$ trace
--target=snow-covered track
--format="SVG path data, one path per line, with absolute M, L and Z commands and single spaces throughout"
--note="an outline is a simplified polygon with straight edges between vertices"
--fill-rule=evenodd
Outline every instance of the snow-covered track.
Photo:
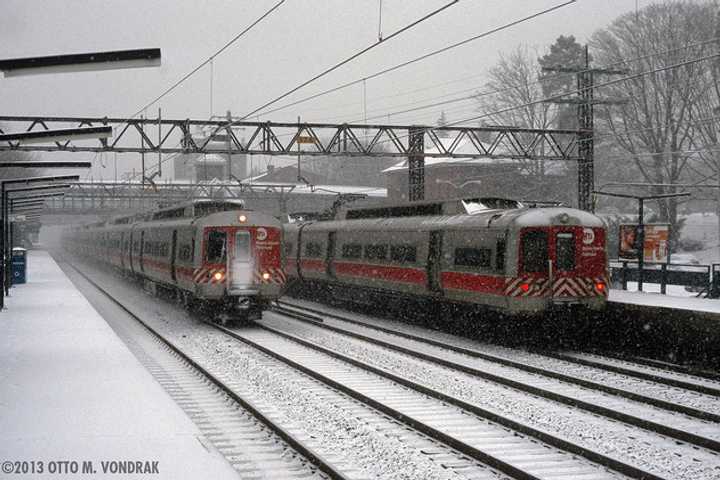
M 373 322 L 364 321 L 352 316 L 342 315 L 322 309 L 281 301 L 276 308 L 284 309 L 289 316 L 298 315 L 297 319 L 322 322 L 323 316 L 353 325 L 449 350 L 483 360 L 541 375 L 654 406 L 661 409 L 682 414 L 709 422 L 720 423 L 720 381 L 633 363 L 628 361 L 593 354 L 542 352 L 530 353 L 522 352 L 528 357 L 540 358 L 546 362 L 519 361 L 511 358 L 443 340 L 384 326 L 380 320 Z M 704 407 L 715 407 L 715 410 L 664 399 L 657 393 L 667 393 L 666 386 L 681 390 L 683 394 L 693 396 L 705 401 Z M 648 385 L 649 392 L 634 390 L 615 385 L 612 377 L 637 380 L 635 383 Z M 568 364 L 573 364 L 578 367 L 584 367 L 586 377 L 571 374 L 567 368 Z M 598 381 L 595 374 L 600 371 L 612 374 L 604 381 Z M 659 388 L 666 392 L 657 392 Z M 513 350 L 514 354 L 521 351 Z
M 573 444 L 500 417 L 361 362 L 338 354 L 283 332 L 261 325 L 261 329 L 251 331 L 214 326 L 236 339 L 250 345 L 308 375 L 372 407 L 418 431 L 475 459 L 518 479 L 603 478 L 630 478 L 658 480 L 662 477 L 587 450 Z
M 603 415 L 603 408 L 612 413 L 612 417 L 630 425 L 624 427 L 613 422 L 605 421 L 603 429 L 607 432 L 625 432 L 625 445 L 631 445 L 635 443 L 659 444 L 656 452 L 659 456 L 668 455 L 683 456 L 691 466 L 694 462 L 703 462 L 699 458 L 703 457 L 707 463 L 707 467 L 716 470 L 720 470 L 716 453 L 708 451 L 696 459 L 694 457 L 697 446 L 677 444 L 672 438 L 680 437 L 685 438 L 684 442 L 701 444 L 709 450 L 716 450 L 720 433 L 720 429 L 717 424 L 684 417 L 680 415 L 663 411 L 655 412 L 653 408 L 643 405 L 634 405 L 623 399 L 616 399 L 615 405 L 610 404 L 610 408 L 606 407 L 600 408 L 602 404 L 594 404 L 598 400 L 596 395 L 585 402 L 588 409 L 599 415 Z M 435 380 L 444 375 L 448 377 L 456 376 L 450 371 L 443 373 L 439 367 L 434 373 L 426 367 L 419 365 L 408 370 L 407 364 L 414 361 L 410 359 L 393 358 L 389 354 L 385 360 L 378 358 L 385 355 L 380 349 L 376 348 L 348 346 L 352 343 L 347 339 L 330 339 L 337 332 L 344 336 L 349 328 L 332 329 L 338 324 L 320 310 L 316 310 L 317 315 L 311 315 L 307 320 L 308 328 L 289 327 L 277 322 L 268 323 L 298 337 L 321 344 L 328 348 L 345 353 L 355 358 L 363 358 L 376 365 L 397 372 L 409 371 L 411 373 L 400 373 L 403 375 L 421 379 L 422 384 L 430 386 L 437 385 L 445 391 L 451 391 L 452 387 L 443 386 L 443 382 Z M 390 338 L 385 334 L 385 339 L 390 341 L 378 342 L 377 335 L 356 335 L 358 329 L 347 337 L 358 339 L 367 344 L 378 345 L 382 342 L 382 347 L 434 363 L 463 372 L 473 372 L 473 367 L 468 368 L 464 365 L 446 361 L 449 358 L 457 358 L 453 351 L 430 348 L 417 350 L 417 344 L 410 349 L 402 348 L 412 344 L 397 336 Z M 524 385 L 520 389 L 532 394 L 552 399 L 552 396 L 545 395 L 546 391 L 550 391 L 557 382 L 552 379 L 537 383 L 541 387 L 536 390 L 531 385 L 527 385 L 529 375 L 523 372 L 519 375 L 513 373 L 506 368 L 498 368 L 493 375 L 478 375 L 479 377 L 500 383 L 504 385 L 512 386 L 512 382 L 498 381 L 501 374 L 505 375 L 504 379 L 509 380 L 523 378 Z M 566 403 L 573 407 L 582 406 L 582 396 L 577 394 L 578 389 L 575 385 L 570 385 L 576 392 L 574 398 L 568 398 Z M 290 312 L 291 317 L 298 319 L 303 318 L 303 313 L 296 309 L 284 309 L 282 315 L 286 310 Z M 693 422 L 700 434 L 695 434 L 679 428 L 687 428 L 688 424 Z M 479 383 L 472 387 L 477 391 L 484 391 L 488 388 Z M 561 414 L 569 419 L 574 415 L 571 410 L 566 408 L 566 413 Z M 333 335 L 318 333 L 321 329 L 334 330 Z M 594 422 L 590 415 L 584 414 L 589 427 Z M 514 419 L 512 412 L 505 410 L 505 414 Z M 651 432 L 643 432 L 631 427 L 638 427 Z M 453 380 L 463 382 L 461 375 Z M 434 351 L 430 356 L 422 352 Z M 483 400 L 474 400 L 484 406 Z M 582 447 L 591 448 L 586 442 Z M 414 374 L 411 370 L 417 370 L 420 374 Z M 652 414 L 648 420 L 644 415 Z M 677 447 L 681 451 L 671 452 Z M 316 323 L 325 319 L 323 324 Z M 661 450 L 668 450 L 664 455 Z M 560 423 L 568 421 L 560 419 Z M 497 401 L 494 407 L 497 411 Z M 475 399 L 482 398 L 475 395 Z M 401 366 L 404 361 L 406 366 Z M 613 448 L 606 451 L 612 452 Z M 634 458 L 639 457 L 635 453 Z M 436 379 L 431 378 L 434 374 Z M 471 402 L 474 397 L 470 396 Z M 552 410 L 553 406 L 547 407 Z M 656 431 L 661 429 L 662 433 Z M 655 433 L 662 435 L 658 437 Z M 492 407 L 492 402 L 488 404 Z
M 200 352 L 191 346 L 190 334 L 194 332 L 213 353 L 220 344 L 226 348 L 217 354 L 225 361 L 227 352 L 250 351 L 263 365 L 263 378 L 289 378 L 294 384 L 298 379 L 303 386 L 301 397 L 292 397 L 292 408 L 311 416 L 326 414 L 329 409 L 342 413 L 342 422 L 332 425 L 334 432 L 317 436 L 317 432 L 303 430 L 304 424 L 317 421 L 307 417 L 308 422 L 287 423 L 286 430 L 296 437 L 307 440 L 318 455 L 322 455 L 349 479 L 362 480 L 373 478 L 404 478 L 495 480 L 558 478 L 557 476 L 509 476 L 409 428 L 406 423 L 397 422 L 380 412 L 324 384 L 298 372 L 297 377 L 293 376 L 294 369 L 283 362 L 277 361 L 259 350 L 248 346 L 242 349 L 232 348 L 242 345 L 217 329 L 214 323 L 201 324 L 194 315 L 187 315 L 184 320 L 194 324 L 190 329 L 183 329 L 182 340 L 175 331 L 173 335 L 186 351 Z M 177 315 L 177 306 L 158 309 L 154 304 L 148 311 L 143 300 L 137 303 L 137 295 L 128 295 L 128 291 L 136 290 L 136 286 L 127 284 L 121 287 L 110 279 L 113 295 L 119 294 L 121 301 L 113 298 L 115 304 L 120 302 L 142 313 L 133 315 L 142 317 L 154 324 L 158 324 L 160 330 L 166 330 L 170 325 L 162 325 L 163 312 Z M 241 391 L 257 401 L 256 405 L 269 416 L 291 422 L 281 407 L 253 393 L 244 380 L 231 380 L 226 383 L 234 392 Z M 246 478 L 294 478 L 271 469 Z M 335 439 L 341 438 L 345 442 L 354 446 L 338 454 L 338 445 L 322 441 L 325 436 Z M 383 472 L 375 475 L 359 466 L 358 457 L 363 457 L 362 463 L 378 465 L 377 471 L 388 470 L 388 477 Z M 209 370 L 215 371 L 218 359 L 199 354 L 197 360 L 210 365 Z M 311 399 L 323 398 L 323 407 L 313 406 Z M 388 440 L 384 446 L 376 437 L 385 436 Z M 256 385 L 266 392 L 270 383 Z M 311 404 L 309 409 L 301 408 L 301 404 Z M 406 464 L 420 459 L 419 465 Z M 367 449 L 360 448 L 362 444 L 370 445 Z M 616 478 L 603 475 L 596 478 Z M 108 279 L 103 277 L 101 283 L 105 284 Z M 214 336 L 216 341 L 211 341 L 210 336 Z M 248 380 L 254 383 L 257 377 Z M 352 428 L 357 424 L 363 428 Z M 119 306 L 126 311 L 129 307 Z M 153 312 L 160 315 L 155 319 Z M 313 476 L 304 473 L 308 479 Z
M 344 474 L 297 439 L 280 425 L 268 418 L 248 400 L 241 397 L 221 380 L 204 368 L 136 314 L 81 270 L 69 263 L 58 261 L 59 265 L 69 267 L 95 289 L 101 293 L 145 330 L 144 335 L 130 334 L 127 324 L 115 328 L 123 322 L 112 322 L 111 325 L 136 356 L 188 415 L 214 446 L 244 478 L 262 478 L 271 471 L 273 478 L 301 479 L 314 478 L 331 478 L 337 480 L 350 480 Z
M 695 374 L 692 370 L 684 372 L 679 371 L 678 367 L 670 368 L 666 366 L 643 364 L 636 361 L 621 359 L 598 354 L 574 352 L 566 352 L 564 353 L 550 353 L 550 355 L 562 360 L 609 371 L 675 387 L 690 390 L 720 398 L 720 379 Z

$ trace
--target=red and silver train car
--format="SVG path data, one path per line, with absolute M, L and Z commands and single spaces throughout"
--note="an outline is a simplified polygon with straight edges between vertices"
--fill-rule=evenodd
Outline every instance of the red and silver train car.
M 528 208 L 513 200 L 490 198 L 431 203 L 421 203 L 390 207 L 386 206 L 351 208 L 339 212 L 333 220 L 288 224 L 285 228 L 285 251 L 288 278 L 303 284 L 338 285 L 359 289 L 488 307 L 513 315 L 529 315 L 540 314 L 558 305 L 575 305 L 581 308 L 602 309 L 609 294 L 605 227 L 601 219 L 587 212 L 570 208 Z
M 174 290 L 186 303 L 201 302 L 220 307 L 225 311 L 257 312 L 274 299 L 279 297 L 286 280 L 282 266 L 282 226 L 279 220 L 269 215 L 245 209 L 241 202 L 225 201 L 197 201 L 143 215 L 117 218 L 105 223 L 94 224 L 72 229 L 65 234 L 64 242 L 67 249 L 78 255 L 90 257 L 112 265 L 127 273 L 145 280 L 153 287 L 157 285 Z

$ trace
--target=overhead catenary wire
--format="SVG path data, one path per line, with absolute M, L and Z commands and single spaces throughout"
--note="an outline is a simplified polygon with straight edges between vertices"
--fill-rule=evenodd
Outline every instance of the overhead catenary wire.
M 624 82 L 660 72 L 690 65 L 715 58 L 720 57 L 720 53 L 713 54 L 653 69 L 596 84 L 588 88 L 595 89 Z M 583 89 L 575 89 L 570 91 L 547 97 L 515 106 L 502 109 L 450 123 L 447 126 L 453 126 L 477 120 L 499 114 L 554 100 L 560 99 L 575 94 L 580 93 Z
M 214 60 L 214 58 L 221 54 L 238 40 L 260 23 L 267 17 L 281 6 L 287 0 L 280 0 L 264 13 L 229 41 L 213 54 L 176 82 L 151 101 L 142 107 L 129 118 L 134 118 L 149 107 L 156 103 L 201 69 L 206 65 Z
M 262 113 L 265 115 L 279 111 L 349 87 L 386 74 L 416 63 L 426 59 L 464 45 L 498 32 L 556 10 L 576 2 L 578 0 L 571 0 L 566 2 L 522 18 L 518 19 L 469 38 L 428 53 L 394 66 L 385 69 L 370 75 L 340 85 L 324 91 L 284 105 Z
M 720 56 L 720 54 L 714 54 L 704 57 L 692 59 L 667 66 L 665 66 L 612 80 L 602 83 L 594 85 L 593 88 L 597 88 L 630 80 L 643 76 L 674 68 L 678 68 L 687 65 L 714 58 Z M 511 107 L 488 113 L 472 118 L 450 123 L 446 126 L 453 126 L 476 119 L 483 118 L 532 105 L 575 94 L 580 90 L 572 90 L 563 93 L 518 106 Z M 658 56 L 684 49 L 695 47 L 718 41 L 720 37 L 714 37 L 714 38 L 693 44 L 664 51 L 652 53 L 630 59 L 626 59 L 606 65 L 608 66 L 629 63 L 635 61 L 654 56 Z M 177 154 L 166 158 L 168 160 L 177 156 Z M 510 89 L 518 86 L 511 86 Z M 486 92 L 489 94 L 494 92 Z M 398 138 L 405 138 L 404 136 Z
M 453 0 L 448 3 L 405 26 L 394 32 L 385 38 L 381 39 L 357 52 L 353 54 L 302 83 L 261 106 L 242 116 L 240 121 L 254 115 L 262 110 L 323 77 L 380 45 L 398 36 L 440 13 L 458 3 L 460 0 Z M 233 124 L 229 125 L 223 128 L 227 128 Z

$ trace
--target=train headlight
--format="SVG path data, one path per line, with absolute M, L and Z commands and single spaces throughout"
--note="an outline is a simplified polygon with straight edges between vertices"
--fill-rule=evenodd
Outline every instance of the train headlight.
M 240 223 L 244 223 L 248 220 L 247 219 L 246 215 L 242 214 L 240 215 L 239 215 L 238 219 Z
M 265 271 L 262 275 L 262 278 L 265 280 L 269 280 L 271 276 L 270 273 L 266 272 Z
M 223 273 L 221 272 L 216 272 L 213 276 L 213 278 L 217 281 L 221 281 L 223 278 Z

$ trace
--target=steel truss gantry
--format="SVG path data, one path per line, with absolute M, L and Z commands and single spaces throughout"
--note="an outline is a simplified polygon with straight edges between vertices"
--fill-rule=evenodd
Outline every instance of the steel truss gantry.
M 488 158 L 581 161 L 578 151 L 578 137 L 582 132 L 573 130 L 531 129 L 502 126 L 478 127 L 441 127 L 406 125 L 251 122 L 230 122 L 219 120 L 164 119 L 159 114 L 157 119 L 141 118 L 0 116 L 0 122 L 6 130 L 15 132 L 57 128 L 108 125 L 113 127 L 113 138 L 76 142 L 52 142 L 28 145 L 10 141 L 0 143 L 0 151 L 49 151 L 181 154 L 197 154 L 218 153 L 229 154 L 296 155 L 300 152 L 304 156 L 345 156 L 405 157 L 409 159 L 410 200 L 424 199 L 424 158 Z M 207 134 L 199 136 L 197 131 L 203 131 Z

